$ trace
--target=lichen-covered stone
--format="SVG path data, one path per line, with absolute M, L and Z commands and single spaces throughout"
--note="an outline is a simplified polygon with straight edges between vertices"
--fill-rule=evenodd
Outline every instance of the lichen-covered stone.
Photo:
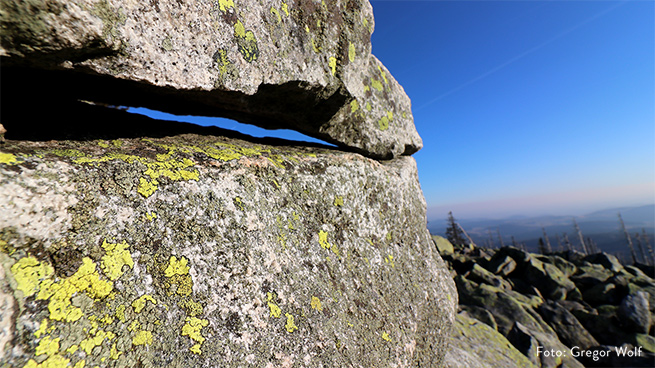
M 244 141 L 207 136 L 186 135 L 158 139 L 22 142 L 10 140 L 0 148 L 0 273 L 1 339 L 2 363 L 17 367 L 62 366 L 168 367 L 295 366 L 384 367 L 441 366 L 457 303 L 455 287 L 426 230 L 425 203 L 420 190 L 414 160 L 408 156 L 381 163 L 356 154 L 324 149 L 258 145 Z
M 451 368 L 467 368 L 471 367 L 488 368 L 498 367 L 499 368 L 514 367 L 531 368 L 536 367 L 528 358 L 519 351 L 502 335 L 484 323 L 469 317 L 464 312 L 457 315 L 452 335 L 450 339 L 451 349 L 446 356 L 446 367 Z
M 367 0 L 229 0 L 207 1 L 173 0 L 143 1 L 111 0 L 32 0 L 26 1 L 0 0 L 0 33 L 3 75 L 20 77 L 3 79 L 3 87 L 18 93 L 11 83 L 21 84 L 28 77 L 51 97 L 89 100 L 127 106 L 143 106 L 176 114 L 222 116 L 270 128 L 289 128 L 350 148 L 370 157 L 387 159 L 419 150 L 423 144 L 414 126 L 409 97 L 389 72 L 371 53 L 370 37 L 374 26 L 372 7 Z M 17 101 L 28 101 L 32 96 L 28 93 Z

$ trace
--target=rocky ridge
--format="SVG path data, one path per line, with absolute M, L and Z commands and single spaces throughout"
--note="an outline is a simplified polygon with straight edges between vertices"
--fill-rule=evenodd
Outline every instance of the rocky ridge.
M 459 293 L 459 312 L 456 331 L 450 342 L 455 347 L 449 354 L 448 365 L 452 367 L 473 366 L 464 362 L 471 359 L 481 366 L 497 367 L 506 366 L 495 356 L 490 358 L 489 350 L 506 357 L 512 351 L 519 351 L 526 360 L 516 360 L 515 365 L 526 367 L 652 367 L 655 363 L 655 284 L 653 267 L 644 265 L 624 266 L 612 255 L 601 253 L 586 256 L 573 251 L 543 255 L 530 253 L 511 247 L 496 249 L 481 248 L 474 245 L 454 246 L 443 237 L 433 236 L 435 244 L 450 268 Z M 481 344 L 485 353 L 479 354 Z

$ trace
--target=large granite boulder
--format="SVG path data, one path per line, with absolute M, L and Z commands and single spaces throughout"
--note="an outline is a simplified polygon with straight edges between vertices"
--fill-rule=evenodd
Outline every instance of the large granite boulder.
M 380 162 L 352 153 L 318 148 L 266 145 L 208 135 L 184 135 L 164 138 L 29 142 L 8 140 L 0 149 L 0 282 L 1 323 L 3 364 L 22 366 L 199 367 L 249 365 L 258 366 L 441 366 L 447 351 L 447 339 L 455 316 L 457 299 L 453 283 L 426 230 L 426 207 L 419 185 L 415 163 L 411 156 Z
M 23 126 L 21 116 L 38 102 L 51 124 L 60 128 L 66 124 L 65 119 L 51 119 L 56 111 L 65 116 L 68 101 L 85 100 L 115 105 L 142 106 L 181 115 L 222 116 L 272 129 L 284 128 L 293 129 L 354 150 L 370 157 L 388 159 L 420 150 L 422 142 L 414 126 L 409 98 L 389 72 L 371 53 L 370 37 L 374 27 L 372 7 L 367 0 L 224 0 L 214 1 L 166 0 L 144 1 L 110 0 L 0 0 L 0 55 L 2 59 L 3 88 L 13 92 L 3 94 L 3 122 L 10 136 Z

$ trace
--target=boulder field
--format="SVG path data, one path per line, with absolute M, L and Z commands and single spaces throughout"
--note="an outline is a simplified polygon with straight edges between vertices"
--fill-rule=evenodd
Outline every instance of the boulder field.
M 466 361 L 477 361 L 481 366 L 498 367 L 507 366 L 502 363 L 509 355 L 508 351 L 520 352 L 524 358 L 516 360 L 516 366 L 529 367 L 651 367 L 655 365 L 655 284 L 653 267 L 644 265 L 624 266 L 614 256 L 604 253 L 585 255 L 572 251 L 548 254 L 534 254 L 515 248 L 485 249 L 474 245 L 454 246 L 444 238 L 434 235 L 433 239 L 450 269 L 457 286 L 459 297 L 459 312 L 451 344 L 459 348 L 449 351 L 447 362 L 450 367 L 473 366 Z

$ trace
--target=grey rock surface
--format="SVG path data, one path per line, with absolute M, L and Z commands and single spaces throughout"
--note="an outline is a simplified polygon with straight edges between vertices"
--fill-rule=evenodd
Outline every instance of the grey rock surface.
M 415 161 L 409 156 L 380 163 L 357 154 L 319 148 L 275 146 L 213 136 L 185 135 L 165 138 L 27 142 L 8 140 L 0 149 L 0 272 L 0 303 L 5 306 L 0 331 L 10 331 L 9 338 L 0 339 L 3 354 L 2 363 L 11 366 L 100 366 L 237 367 L 246 363 L 258 366 L 410 367 L 443 365 L 457 303 L 455 287 L 426 230 L 425 203 L 419 186 Z
M 648 294 L 642 291 L 639 291 L 634 294 L 627 295 L 622 301 L 619 307 L 619 317 L 623 324 L 630 332 L 643 333 L 648 333 L 652 323 L 649 305 Z
M 459 313 L 450 340 L 451 349 L 446 356 L 445 366 L 449 368 L 489 368 L 496 367 L 501 368 L 514 367 L 531 368 L 536 367 L 502 335 L 484 323 L 470 317 L 464 313 Z
M 181 115 L 222 116 L 272 129 L 292 129 L 354 150 L 370 157 L 387 159 L 416 152 L 423 146 L 414 126 L 409 97 L 389 72 L 371 53 L 370 37 L 374 28 L 372 7 L 367 0 L 222 0 L 214 1 L 166 0 L 150 1 L 106 0 L 34 0 L 24 1 L 0 0 L 1 47 L 4 86 L 10 82 L 36 84 L 52 98 L 95 101 L 117 105 L 142 106 Z M 33 87 L 14 102 L 20 103 L 30 100 Z

